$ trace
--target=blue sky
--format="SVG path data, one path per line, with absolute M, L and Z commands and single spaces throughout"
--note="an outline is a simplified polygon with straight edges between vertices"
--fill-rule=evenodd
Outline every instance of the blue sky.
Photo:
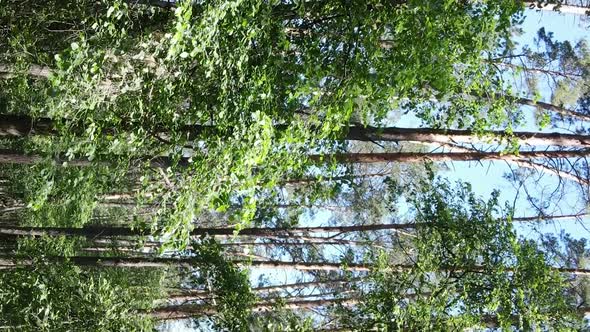
M 527 10 L 526 18 L 522 26 L 524 33 L 515 40 L 521 45 L 532 44 L 539 28 L 544 27 L 549 32 L 553 32 L 556 40 L 569 40 L 574 43 L 581 39 L 590 40 L 590 32 L 587 28 L 590 24 L 588 20 L 580 16 L 568 15 L 547 11 L 537 11 Z M 464 163 L 454 163 L 454 167 L 441 175 L 470 182 L 477 193 L 486 196 L 495 189 L 500 191 L 502 201 L 512 201 L 516 193 L 515 188 L 508 182 L 502 179 L 502 175 L 510 171 L 510 165 L 506 163 L 497 161 L 490 161 L 479 164 L 472 161 L 469 166 Z M 572 221 L 564 221 L 556 224 L 548 224 L 540 230 L 547 232 L 555 232 L 563 229 L 576 237 L 586 237 L 590 235 L 580 224 Z M 577 188 L 572 183 L 567 193 L 567 197 L 559 205 L 556 214 L 576 213 L 583 207 L 578 200 Z M 521 198 L 517 203 L 516 216 L 535 215 Z M 548 191 L 557 185 L 557 178 L 545 174 L 542 182 Z M 521 234 L 525 236 L 533 235 L 529 227 L 520 227 Z M 523 129 L 530 130 L 539 130 L 533 123 Z M 543 91 L 542 95 L 549 96 L 549 92 Z M 590 222 L 587 218 L 584 223 Z

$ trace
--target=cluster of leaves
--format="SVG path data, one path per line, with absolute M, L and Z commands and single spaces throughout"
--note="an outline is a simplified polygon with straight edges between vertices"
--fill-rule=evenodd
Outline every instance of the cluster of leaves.
M 428 190 L 416 192 L 411 201 L 416 210 L 417 234 L 407 243 L 406 255 L 401 257 L 384 254 L 373 257 L 372 261 L 376 267 L 370 275 L 370 281 L 362 284 L 365 300 L 345 323 L 354 326 L 373 326 L 384 330 L 415 329 L 444 330 L 491 326 L 506 329 L 516 328 L 520 330 L 545 329 L 574 330 L 582 326 L 575 310 L 575 299 L 569 295 L 566 279 L 551 267 L 549 260 L 533 241 L 519 240 L 510 223 L 509 217 L 501 212 L 495 193 L 488 202 L 476 197 L 469 185 L 460 182 L 455 189 L 445 180 L 435 180 Z M 395 264 L 409 264 L 407 268 L 396 269 Z
M 105 194 L 117 189 L 125 190 L 127 184 L 120 169 L 114 169 L 106 165 L 93 167 L 64 167 L 53 160 L 47 160 L 42 163 L 31 166 L 25 165 L 8 165 L 1 168 L 0 173 L 3 177 L 10 179 L 5 190 L 15 199 L 27 205 L 20 220 L 22 225 L 35 226 L 44 226 L 79 227 L 89 223 L 95 214 L 100 198 Z
M 265 217 L 268 223 L 296 223 L 260 215 L 263 207 L 278 196 L 276 186 L 285 180 L 303 174 L 325 174 L 339 169 L 339 165 L 318 166 L 306 161 L 306 154 L 342 151 L 337 141 L 353 120 L 362 123 L 382 123 L 392 110 L 411 111 L 431 127 L 469 127 L 479 134 L 495 127 L 510 127 L 520 119 L 509 98 L 500 98 L 505 87 L 502 77 L 481 57 L 493 58 L 495 48 L 507 42 L 509 31 L 522 6 L 515 0 L 474 1 L 450 0 L 284 2 L 247 0 L 175 1 L 173 10 L 135 1 L 54 0 L 26 7 L 9 0 L 10 6 L 0 8 L 0 44 L 5 50 L 0 55 L 2 73 L 10 73 L 0 80 L 2 111 L 50 119 L 54 125 L 52 136 L 27 139 L 26 150 L 45 156 L 43 162 L 28 169 L 16 167 L 11 172 L 13 190 L 28 204 L 29 224 L 47 226 L 81 226 L 91 222 L 101 196 L 135 181 L 140 182 L 139 203 L 157 208 L 144 221 L 175 248 L 187 247 L 194 222 L 211 211 L 228 214 L 227 222 L 239 229 Z M 373 255 L 371 261 L 376 267 L 364 284 L 364 302 L 342 319 L 345 325 L 363 329 L 449 330 L 491 324 L 504 328 L 574 328 L 562 277 L 549 267 L 547 259 L 533 243 L 518 239 L 494 196 L 488 203 L 476 197 L 465 184 L 455 189 L 443 180 L 420 184 L 411 198 L 418 224 L 415 238 L 407 240 L 407 256 Z M 81 269 L 67 263 L 49 264 L 41 258 L 32 266 L 14 268 L 0 278 L 0 323 L 12 326 L 32 326 L 47 330 L 67 330 L 74 326 L 90 330 L 149 329 L 149 321 L 138 319 L 135 310 L 152 305 L 138 300 L 132 280 L 122 269 L 112 273 Z M 262 325 L 265 330 L 310 330 L 313 322 L 290 315 L 269 316 L 264 322 L 250 311 L 257 298 L 251 292 L 248 274 L 223 257 L 222 247 L 206 238 L 184 254 L 195 259 L 194 284 L 207 284 L 216 301 L 215 328 L 241 332 Z M 381 216 L 385 205 L 398 199 L 404 182 L 388 180 L 390 194 L 377 203 L 369 189 L 351 181 L 327 190 L 320 184 L 306 193 L 306 204 L 340 196 L 380 207 L 378 214 L 361 216 L 369 220 Z M 19 242 L 20 254 L 74 256 L 81 246 L 78 239 L 31 239 Z M 351 248 L 344 255 L 349 263 L 356 259 Z M 397 272 L 391 264 L 412 265 Z M 320 253 L 309 249 L 307 256 L 321 257 Z M 561 51 L 572 51 L 559 45 L 547 44 Z M 82 159 L 89 167 L 73 167 Z
M 16 245 L 2 255 L 2 260 L 10 261 L 14 266 L 3 271 L 0 275 L 0 324 L 16 331 L 68 331 L 80 329 L 98 331 L 152 331 L 155 325 L 149 314 L 156 300 L 164 296 L 165 279 L 168 275 L 165 269 L 143 268 L 130 269 L 93 266 L 81 267 L 70 261 L 71 257 L 93 255 L 83 249 L 94 243 L 85 238 L 65 236 L 43 236 L 6 239 Z M 102 257 L 117 255 L 116 251 L 104 251 Z
M 299 315 L 291 311 L 282 309 L 279 301 L 274 309 L 271 313 L 255 317 L 253 322 L 251 325 L 253 330 L 264 332 L 277 332 L 281 331 L 288 332 L 311 332 L 315 330 L 313 324 L 313 322 L 311 318 L 302 319 Z
M 209 291 L 215 295 L 216 313 L 212 320 L 214 329 L 222 331 L 265 331 L 269 332 L 280 331 L 304 332 L 313 330 L 313 322 L 310 318 L 306 319 L 291 311 L 283 309 L 281 299 L 277 299 L 274 304 L 274 310 L 268 313 L 257 314 L 251 309 L 258 299 L 251 291 L 249 275 L 246 270 L 238 268 L 234 263 L 224 258 L 221 246 L 215 240 L 205 238 L 194 246 L 195 250 L 191 253 L 195 256 L 195 267 L 199 271 L 193 278 L 192 282 L 201 285 L 208 285 Z
M 110 278 L 107 272 L 97 273 L 80 269 L 68 263 L 59 264 L 51 263 L 39 259 L 34 261 L 32 266 L 23 266 L 3 272 L 0 277 L 0 325 L 16 331 L 70 331 L 76 329 L 99 331 L 151 331 L 153 327 L 151 321 L 138 314 L 134 305 L 138 302 L 138 296 L 134 299 L 129 292 L 129 288 L 118 284 Z M 140 293 L 141 297 L 145 298 L 145 294 Z
M 34 6 L 39 22 L 33 22 L 31 15 L 21 15 L 31 31 L 42 30 L 36 38 L 14 30 L 14 36 L 5 36 L 8 49 L 3 58 L 17 64 L 14 77 L 1 84 L 13 87 L 6 97 L 9 111 L 53 119 L 58 133 L 44 153 L 58 159 L 87 159 L 98 165 L 109 163 L 122 169 L 137 168 L 150 183 L 160 183 L 160 190 L 149 188 L 151 203 L 162 207 L 150 222 L 180 246 L 188 244 L 187 235 L 196 216 L 208 210 L 224 211 L 237 202 L 244 206 L 232 219 L 239 229 L 253 221 L 261 197 L 289 174 L 299 174 L 308 166 L 304 157 L 310 151 L 330 152 L 334 145 L 325 139 L 338 138 L 354 116 L 366 122 L 381 120 L 408 99 L 407 107 L 426 110 L 419 115 L 429 124 L 451 126 L 460 118 L 465 126 L 483 129 L 507 121 L 498 111 L 503 106 L 447 105 L 442 109 L 426 106 L 433 96 L 445 104 L 445 100 L 467 100 L 451 97 L 460 94 L 482 95 L 498 84 L 480 59 L 506 37 L 514 14 L 523 9 L 515 1 L 408 1 L 403 3 L 376 1 L 323 1 L 316 3 L 241 0 L 200 3 L 180 0 L 173 11 L 133 2 L 118 1 L 92 2 L 79 0 L 68 5 L 70 12 L 40 5 Z M 76 33 L 53 34 L 46 31 L 51 20 L 75 27 Z M 46 78 L 30 79 L 28 70 L 41 63 L 50 65 Z M 154 157 L 167 156 L 164 172 L 150 170 Z M 27 52 L 17 60 L 14 43 L 16 39 Z M 60 8 L 59 1 L 49 3 Z M 25 103 L 27 110 L 17 109 Z M 55 48 L 43 47 L 50 42 Z
M 250 288 L 249 276 L 246 270 L 241 270 L 232 262 L 224 258 L 221 246 L 215 240 L 209 239 L 203 239 L 200 243 L 196 243 L 194 247 L 195 265 L 199 272 L 194 276 L 196 284 L 203 285 L 209 285 L 209 291 L 215 295 L 217 312 L 213 321 L 216 328 L 221 330 L 236 331 L 248 331 L 252 317 L 251 308 L 255 301 L 255 297 Z

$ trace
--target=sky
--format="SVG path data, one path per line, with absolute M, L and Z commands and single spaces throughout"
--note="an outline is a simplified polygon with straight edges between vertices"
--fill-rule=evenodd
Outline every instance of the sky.
M 567 15 L 549 11 L 541 11 L 527 10 L 525 20 L 522 26 L 524 33 L 515 40 L 521 45 L 532 44 L 539 29 L 545 26 L 546 32 L 553 32 L 556 39 L 561 41 L 569 40 L 574 43 L 582 39 L 590 40 L 590 21 L 586 18 L 574 15 Z M 494 161 L 487 161 L 476 167 L 477 163 L 471 162 L 471 167 L 467 167 L 462 163 L 454 163 L 455 167 L 443 175 L 451 178 L 455 178 L 472 183 L 474 189 L 479 195 L 487 196 L 495 189 L 501 191 L 500 201 L 512 201 L 516 193 L 515 188 L 509 182 L 500 180 L 503 174 L 511 171 L 509 163 Z M 565 221 L 555 224 L 550 224 L 540 229 L 546 232 L 554 232 L 558 229 L 562 229 L 576 237 L 590 237 L 590 233 L 580 224 L 570 221 Z M 577 201 L 578 196 L 574 186 L 570 186 L 566 199 L 559 206 L 563 211 L 555 211 L 559 214 L 568 214 L 583 208 Z M 525 196 L 521 194 L 516 206 L 516 216 L 526 216 L 535 215 L 523 200 Z M 542 180 L 548 191 L 557 186 L 557 178 L 545 175 Z M 532 235 L 529 227 L 520 229 L 521 235 L 526 236 Z M 535 131 L 539 129 L 532 125 L 521 129 Z M 550 92 L 543 92 L 542 96 L 550 96 Z M 585 219 L 584 223 L 590 224 L 589 219 Z M 556 129 L 549 129 L 550 132 Z
M 500 190 L 500 201 L 513 201 L 516 193 L 514 186 L 507 181 L 503 179 L 503 175 L 511 171 L 510 166 L 503 162 L 491 161 L 481 163 L 471 162 L 456 162 L 448 165 L 450 170 L 438 173 L 452 181 L 459 180 L 471 183 L 475 192 L 481 196 L 488 197 L 493 190 Z M 586 29 L 590 24 L 590 22 L 579 16 L 559 14 L 555 12 L 527 10 L 525 20 L 522 26 L 524 33 L 516 39 L 522 45 L 532 43 L 539 28 L 544 26 L 547 31 L 551 31 L 558 40 L 566 40 L 575 41 L 584 38 L 590 41 L 590 29 Z M 576 237 L 590 237 L 590 233 L 581 224 L 568 221 L 554 224 L 548 224 L 540 229 L 544 232 L 557 232 L 562 229 Z M 171 332 L 173 331 L 184 332 L 205 331 L 197 326 L 192 325 L 187 321 L 173 321 L 160 327 L 161 331 Z M 577 195 L 573 187 L 567 198 L 558 206 L 563 209 L 562 213 L 570 213 L 579 207 L 576 201 Z M 290 272 L 276 271 L 268 275 L 278 284 L 292 282 L 295 276 Z M 536 215 L 528 207 L 522 198 L 516 201 L 516 216 L 525 216 Z M 537 234 L 529 227 L 520 226 L 517 230 L 524 237 L 534 238 Z M 320 224 L 327 219 L 328 214 L 319 212 L 314 219 L 309 221 L 310 224 Z M 545 175 L 542 180 L 549 190 L 556 185 L 556 179 Z M 397 126 L 407 126 L 414 120 L 402 119 Z M 251 280 L 255 281 L 262 271 L 253 271 Z M 584 223 L 590 226 L 590 219 L 584 219 Z M 539 130 L 532 126 L 531 130 Z

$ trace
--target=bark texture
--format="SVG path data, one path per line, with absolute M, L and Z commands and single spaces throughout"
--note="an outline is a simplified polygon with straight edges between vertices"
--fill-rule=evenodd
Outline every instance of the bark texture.
M 487 136 L 481 137 L 469 130 L 442 129 L 422 128 L 379 127 L 354 125 L 341 138 L 346 140 L 396 142 L 404 141 L 427 142 L 445 144 L 468 143 L 497 143 L 510 137 L 505 131 L 490 131 Z M 0 115 L 0 136 L 9 137 L 21 137 L 33 134 L 46 135 L 56 134 L 53 121 L 47 118 L 32 118 L 25 115 Z M 520 144 L 549 146 L 590 147 L 590 136 L 573 134 L 526 132 L 513 132 L 513 137 L 517 138 Z M 196 139 L 203 133 L 213 133 L 220 134 L 218 129 L 214 126 L 202 125 L 186 125 L 182 130 L 186 132 L 188 137 Z M 536 106 L 546 103 L 539 102 L 535 103 L 531 100 L 527 100 L 527 105 Z M 276 126 L 276 130 L 287 130 L 287 126 Z M 160 128 L 156 130 L 165 134 L 166 128 Z M 130 124 L 122 126 L 130 128 L 138 124 Z M 83 132 L 84 128 L 80 127 L 79 132 Z

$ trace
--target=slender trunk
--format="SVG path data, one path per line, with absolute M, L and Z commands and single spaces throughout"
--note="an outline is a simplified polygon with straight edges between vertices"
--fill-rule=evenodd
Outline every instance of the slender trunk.
M 512 137 L 503 131 L 490 131 L 486 137 L 480 137 L 471 131 L 467 130 L 420 128 L 409 128 L 387 127 L 383 128 L 368 126 L 352 126 L 342 138 L 346 140 L 369 141 L 404 141 L 427 142 L 444 144 L 497 142 L 503 138 L 516 137 L 521 144 L 530 145 L 584 147 L 590 146 L 590 136 L 583 135 L 556 133 L 514 132 Z M 33 134 L 54 134 L 55 130 L 51 119 L 43 118 L 34 119 L 27 116 L 7 115 L 0 115 L 0 136 L 11 137 L 21 137 Z M 194 138 L 203 133 L 217 131 L 217 127 L 205 125 L 187 125 L 182 129 Z M 533 105 L 532 100 L 522 99 L 527 101 L 527 105 Z M 286 126 L 278 126 L 277 129 L 286 129 Z M 166 132 L 166 128 L 162 128 L 157 131 Z M 537 102 L 537 106 L 545 103 Z
M 222 247 L 240 247 L 244 246 L 257 247 L 294 247 L 317 246 L 330 245 L 334 246 L 338 245 L 361 246 L 376 246 L 374 243 L 367 241 L 357 241 L 336 239 L 334 240 L 318 237 L 316 241 L 292 242 L 283 241 L 271 242 L 257 242 L 253 241 L 247 242 L 223 242 L 218 244 Z M 157 253 L 159 248 L 161 247 L 161 243 L 155 242 L 142 242 L 140 247 L 140 242 L 122 241 L 122 244 L 135 244 L 135 246 L 131 245 L 122 245 L 110 244 L 106 241 L 99 243 L 95 242 L 90 246 L 80 249 L 89 252 L 110 252 L 115 249 L 118 251 L 141 255 L 152 254 Z M 299 240 L 299 236 L 292 236 L 288 237 L 284 237 L 281 239 L 292 239 Z M 186 249 L 191 250 L 195 248 L 187 245 Z
M 163 8 L 172 8 L 176 7 L 176 1 L 170 0 L 127 0 L 123 1 L 132 4 L 141 4 L 146 5 Z
M 376 141 L 406 141 L 425 142 L 445 144 L 468 143 L 468 144 L 497 142 L 502 139 L 511 137 L 505 131 L 491 131 L 487 137 L 479 137 L 473 132 L 468 130 L 464 130 L 420 128 L 401 128 L 391 127 L 387 128 L 367 127 L 351 127 L 346 137 L 347 140 Z M 585 147 L 590 146 L 590 136 L 584 135 L 579 135 L 555 133 L 521 132 L 513 132 L 514 137 L 518 139 L 519 143 L 529 145 Z
M 22 137 L 34 134 L 47 135 L 54 133 L 53 126 L 53 122 L 47 118 L 34 119 L 27 116 L 11 115 L 0 115 L 0 137 Z M 1 65 L 0 67 L 0 73 L 1 71 Z
M 157 308 L 151 311 L 150 316 L 155 319 L 160 320 L 172 320 L 209 315 L 217 314 L 217 310 L 214 306 L 200 305 L 192 305 L 174 305 Z M 281 307 L 288 310 L 303 310 L 332 305 L 336 304 L 344 306 L 351 306 L 356 304 L 360 301 L 356 299 L 321 299 L 319 300 L 292 300 L 281 303 Z M 266 301 L 253 305 L 251 308 L 253 312 L 268 312 L 276 309 L 276 301 Z
M 262 287 L 252 288 L 252 292 L 259 294 L 271 293 L 291 289 L 300 289 L 312 287 L 332 286 L 342 285 L 355 280 L 349 280 L 342 279 L 338 280 L 317 281 L 309 282 L 303 282 L 287 284 L 267 286 Z M 211 296 L 211 292 L 207 290 L 186 290 L 167 296 L 165 301 L 192 301 L 201 299 L 204 297 Z
M 479 152 L 479 151 L 439 153 L 405 152 L 391 153 L 359 153 L 326 155 L 309 155 L 309 158 L 314 161 L 321 161 L 333 159 L 343 162 L 369 164 L 372 163 L 395 162 L 404 162 L 409 163 L 427 161 L 438 162 L 461 161 L 501 160 L 510 161 L 518 161 L 524 158 L 563 158 L 584 157 L 590 155 L 590 150 L 558 150 L 536 151 L 519 151 L 518 155 L 506 154 L 502 151 L 494 152 Z
M 104 257 L 82 256 L 65 257 L 57 256 L 48 256 L 43 259 L 52 262 L 64 262 L 68 261 L 79 266 L 108 267 L 147 268 L 162 267 L 180 267 L 189 268 L 194 266 L 198 262 L 196 258 L 139 257 Z M 345 271 L 368 272 L 374 268 L 371 265 L 350 263 L 345 265 L 339 263 L 323 262 L 295 262 L 260 260 L 231 260 L 228 262 L 244 268 L 250 267 L 266 269 L 299 270 L 297 271 Z M 0 256 L 0 267 L 9 268 L 20 266 L 30 266 L 34 264 L 34 261 L 30 259 L 17 259 L 11 256 Z M 445 272 L 449 271 L 458 272 L 463 272 L 482 273 L 486 271 L 486 266 L 471 266 L 466 269 L 454 267 L 441 267 L 438 271 Z M 590 269 L 564 268 L 551 267 L 554 271 L 566 274 L 582 276 L 590 276 Z M 398 272 L 411 271 L 417 267 L 411 264 L 390 264 L 387 270 L 393 272 Z M 502 271 L 509 272 L 514 272 L 514 269 L 505 266 Z
M 557 76 L 566 78 L 574 80 L 581 80 L 582 75 L 574 72 L 564 72 L 534 67 L 528 67 L 524 65 L 518 65 L 513 63 L 499 62 L 494 62 L 490 62 L 499 66 L 506 67 L 529 72 L 533 72 L 553 76 Z
M 144 229 L 134 229 L 126 227 L 116 227 L 92 226 L 81 228 L 41 227 L 7 226 L 0 225 L 0 234 L 22 236 L 80 236 L 90 238 L 113 236 L 144 236 L 150 234 L 150 230 Z M 267 235 L 278 236 L 289 236 L 301 233 L 344 233 L 369 231 L 388 230 L 411 229 L 417 226 L 414 224 L 373 224 L 369 225 L 337 226 L 303 227 L 287 228 L 274 228 L 270 227 L 246 228 L 240 230 L 239 235 L 263 236 Z M 191 236 L 211 235 L 209 236 L 222 235 L 226 235 L 230 236 L 234 235 L 235 228 L 230 228 L 226 227 L 220 228 L 213 227 L 209 228 L 194 228 L 191 232 Z
M 582 185 L 588 186 L 590 183 L 590 181 L 578 175 L 563 171 L 558 168 L 549 166 L 542 163 L 536 162 L 522 158 L 521 159 L 505 160 L 506 162 L 514 164 L 520 167 L 525 168 L 531 169 L 539 172 L 548 174 L 556 176 L 562 179 L 568 179 L 578 183 Z M 478 150 L 471 148 L 467 148 L 462 146 L 458 146 L 453 144 L 443 144 L 442 146 L 450 147 L 452 152 L 477 152 Z
M 542 162 L 537 162 L 523 158 L 522 159 L 512 160 L 507 160 L 505 161 L 516 165 L 519 167 L 531 169 L 537 172 L 551 175 L 556 176 L 560 179 L 567 179 L 578 183 L 583 186 L 587 186 L 590 185 L 590 181 L 582 176 L 576 172 L 576 174 L 560 169 L 556 166 L 550 166 L 554 163 L 550 163 L 546 164 Z M 468 151 L 474 151 L 469 149 L 464 149 Z
M 172 305 L 161 307 L 154 309 L 150 312 L 150 316 L 157 320 L 169 320 L 182 319 L 201 316 L 213 315 L 218 312 L 214 306 L 198 304 L 185 304 L 181 305 Z M 353 306 L 363 302 L 359 299 L 354 297 L 348 298 L 328 298 L 313 300 L 305 300 L 301 299 L 289 300 L 283 302 L 284 306 L 283 308 L 289 310 L 306 310 L 335 305 L 344 306 Z M 251 308 L 253 312 L 265 312 L 275 310 L 276 301 L 265 301 L 253 305 Z M 483 315 L 481 321 L 489 327 L 497 327 L 497 317 L 492 315 Z M 590 313 L 590 308 L 586 307 L 582 307 L 577 309 L 578 314 L 582 315 L 586 315 Z M 349 331 L 346 329 L 336 329 L 339 331 Z M 515 317 L 515 322 L 518 322 L 518 317 Z
M 362 153 L 315 155 L 308 155 L 309 160 L 320 162 L 334 159 L 341 162 L 358 163 L 366 164 L 388 162 L 400 162 L 411 163 L 427 161 L 437 162 L 462 161 L 498 160 L 513 161 L 520 161 L 524 158 L 563 158 L 584 157 L 590 155 L 590 150 L 586 149 L 580 150 L 557 150 L 535 151 L 520 151 L 517 155 L 507 154 L 502 151 L 492 152 L 481 152 L 477 151 L 461 152 L 445 152 L 441 153 L 421 152 L 372 153 Z M 5 149 L 0 151 L 0 164 L 24 164 L 29 165 L 41 162 L 44 158 L 38 155 L 27 155 L 19 151 Z M 164 156 L 157 156 L 138 159 L 141 162 L 149 162 L 151 167 L 158 168 L 168 167 L 172 165 L 171 159 Z M 71 166 L 90 166 L 93 162 L 82 159 L 75 159 L 66 162 Z M 179 166 L 185 166 L 189 164 L 188 158 L 182 158 L 178 163 Z M 107 166 L 107 162 L 101 162 Z M 62 162 L 66 160 L 56 160 Z
M 272 207 L 280 209 L 295 209 L 299 208 L 312 209 L 325 210 L 334 211 L 338 212 L 350 210 L 353 208 L 348 206 L 330 205 L 305 204 L 276 204 L 268 207 Z
M 25 165 L 38 163 L 42 161 L 43 159 L 40 155 L 27 155 L 19 151 L 15 150 L 4 149 L 0 149 L 0 164 L 25 164 Z
M 561 220 L 570 220 L 574 219 L 575 220 L 585 218 L 589 216 L 589 214 L 587 213 L 579 213 L 577 214 L 555 215 L 540 216 L 520 217 L 516 217 L 511 219 L 512 221 L 519 222 L 537 221 L 556 220 L 554 221 Z
M 540 101 L 535 101 L 530 99 L 524 98 L 514 98 L 515 101 L 523 105 L 529 106 L 536 107 L 555 113 L 559 114 L 563 116 L 567 116 L 579 119 L 585 121 L 590 121 L 590 115 L 572 110 L 567 109 L 567 108 Z
M 568 179 L 578 183 L 581 185 L 586 186 L 590 185 L 590 181 L 587 179 L 575 174 L 565 171 L 563 171 L 556 167 L 551 167 L 545 164 L 539 163 L 524 159 L 514 160 L 508 162 L 513 163 L 520 167 L 527 168 L 540 172 L 556 176 L 562 179 Z
M 147 251 L 138 250 L 137 248 L 129 247 L 116 247 L 116 252 L 120 252 L 135 257 L 148 257 L 153 256 L 155 252 L 153 250 Z M 86 247 L 79 249 L 83 252 L 96 255 L 100 255 L 102 253 L 113 253 L 114 248 L 110 247 L 98 246 L 92 247 Z
M 135 197 L 135 193 L 129 192 L 127 193 L 113 193 L 102 196 L 101 199 L 105 201 L 120 201 L 127 202 L 130 200 L 134 200 L 136 196 Z M 145 193 L 147 194 L 142 194 L 146 197 L 153 197 L 153 194 L 149 193 Z
M 318 237 L 318 241 L 314 242 L 310 241 L 300 242 L 286 242 L 282 241 L 272 242 L 226 242 L 218 244 L 223 247 L 249 246 L 261 247 L 282 246 L 288 247 L 291 246 L 299 246 L 322 245 L 342 245 L 347 244 L 354 245 L 354 243 L 345 243 L 338 240 L 325 239 L 324 241 L 319 241 L 324 238 Z M 300 238 L 296 236 L 294 237 L 283 237 L 283 239 L 293 239 L 297 240 Z
M 30 76 L 42 78 L 48 78 L 52 71 L 50 67 L 40 66 L 42 65 L 30 64 L 27 73 Z M 0 63 L 0 78 L 9 78 L 13 77 L 16 73 L 11 65 Z
M 79 236 L 89 238 L 96 238 L 118 236 L 146 236 L 151 234 L 151 230 L 125 227 L 89 226 L 82 228 L 50 227 L 32 227 L 22 226 L 0 225 L 0 235 L 21 236 Z M 259 237 L 272 236 L 284 238 L 304 234 L 336 233 L 341 234 L 355 232 L 361 232 L 387 230 L 410 230 L 419 226 L 427 226 L 432 223 L 397 223 L 393 224 L 378 224 L 343 226 L 328 226 L 306 227 L 280 228 L 267 227 L 245 228 L 239 231 L 240 236 L 255 236 Z M 204 235 L 217 236 L 233 236 L 236 228 L 226 227 L 198 227 L 191 230 L 191 236 L 200 236 Z M 586 217 L 586 213 L 546 216 L 516 217 L 510 219 L 515 222 L 522 222 L 540 220 L 557 220 L 581 218 Z M 237 245 L 248 244 L 255 245 L 264 243 L 249 242 L 247 243 L 230 243 L 226 245 Z M 126 246 L 133 246 L 132 242 L 114 242 Z M 325 241 L 339 243 L 336 239 L 325 238 Z M 111 244 L 103 241 L 105 245 Z M 281 246 L 282 243 L 275 243 Z
M 189 268 L 195 266 L 198 261 L 194 258 L 141 257 L 114 257 L 78 256 L 67 257 L 55 256 L 48 256 L 43 259 L 53 263 L 66 262 L 70 262 L 78 266 L 107 267 L 146 268 L 161 268 L 170 267 Z M 372 267 L 362 264 L 349 264 L 345 267 L 337 263 L 294 262 L 258 260 L 230 260 L 231 263 L 242 267 L 251 267 L 271 269 L 276 268 L 281 269 L 307 271 L 315 270 L 322 271 L 370 271 Z M 30 266 L 34 264 L 34 260 L 22 258 L 22 259 L 11 256 L 0 256 L 0 267 L 9 268 L 20 266 Z M 409 265 L 400 265 L 393 268 L 410 269 Z
M 15 205 L 8 207 L 0 208 L 0 214 L 11 212 L 24 210 L 26 209 L 26 205 L 22 205 L 18 204 L 20 205 Z
M 536 163 L 523 158 L 524 159 L 512 160 L 505 160 L 522 168 L 526 168 L 556 176 L 563 179 L 568 179 L 583 185 L 589 185 L 590 181 L 579 176 L 568 172 L 559 170 L 540 163 Z M 327 176 L 324 177 L 291 179 L 281 182 L 286 185 L 296 185 L 314 183 L 321 181 L 337 181 L 346 180 L 353 181 L 356 179 L 366 179 L 383 177 L 391 175 L 391 171 L 381 171 L 374 173 L 369 173 L 354 175 L 349 175 L 329 177 Z M 457 149 L 465 151 L 476 151 L 478 150 L 467 149 L 460 147 L 453 147 L 453 149 Z
M 242 242 L 222 242 L 218 244 L 223 247 L 251 246 L 260 247 L 267 247 L 274 246 L 278 247 L 311 246 L 322 246 L 326 245 L 337 246 L 367 246 L 391 251 L 392 247 L 377 244 L 373 241 L 360 241 L 320 236 L 316 237 L 304 236 L 293 234 L 285 235 L 279 236 L 263 235 L 263 237 L 250 235 L 246 237 L 255 237 L 256 239 L 273 240 L 277 242 L 258 242 L 254 241 Z M 122 248 L 132 252 L 138 252 L 143 253 L 147 251 L 155 254 L 162 244 L 158 242 L 142 242 L 136 241 L 96 238 L 92 240 L 94 244 L 92 248 Z M 410 236 L 415 235 L 395 229 L 395 231 L 400 234 Z M 234 235 L 218 235 L 215 237 L 234 237 Z M 193 249 L 192 246 L 187 246 L 187 249 Z M 303 241 L 301 242 L 291 242 L 293 241 Z M 99 251 L 107 251 L 105 250 L 96 250 Z
M 318 162 L 329 161 L 334 159 L 341 162 L 369 164 L 373 163 L 394 162 L 411 163 L 427 161 L 437 162 L 460 161 L 500 160 L 517 164 L 522 167 L 538 170 L 575 181 L 583 185 L 588 185 L 589 181 L 567 172 L 563 172 L 525 159 L 544 158 L 562 158 L 585 157 L 590 154 L 590 150 L 584 149 L 582 150 L 557 150 L 535 151 L 520 151 L 517 155 L 507 154 L 501 151 L 495 152 L 466 151 L 458 152 L 444 152 L 440 153 L 422 152 L 373 153 L 340 154 L 330 155 L 307 155 L 310 160 Z M 22 164 L 29 165 L 41 162 L 45 159 L 38 155 L 27 155 L 15 150 L 0 150 L 0 164 Z M 148 158 L 148 157 L 138 159 L 137 162 L 148 162 L 152 168 L 165 168 L 174 165 L 169 157 L 162 156 Z M 82 159 L 68 160 L 66 165 L 78 167 L 91 166 L 93 162 Z M 176 165 L 186 167 L 189 163 L 189 158 L 181 158 Z M 108 165 L 110 163 L 97 161 L 93 163 Z M 58 157 L 57 162 L 63 162 Z
M 12 164 L 31 165 L 39 163 L 47 159 L 47 158 L 40 155 L 36 155 L 24 154 L 22 151 L 6 149 L 0 149 L 0 164 Z M 164 168 L 169 167 L 173 164 L 170 158 L 163 156 L 154 156 L 152 157 L 148 157 L 137 159 L 136 162 L 148 162 L 152 168 Z M 98 161 L 94 162 L 84 159 L 78 159 L 68 160 L 57 157 L 52 159 L 59 163 L 65 163 L 69 166 L 80 167 L 85 167 L 97 164 L 106 165 L 110 165 L 110 163 L 105 161 Z M 178 165 L 183 166 L 188 166 L 188 158 L 183 158 L 179 160 Z

